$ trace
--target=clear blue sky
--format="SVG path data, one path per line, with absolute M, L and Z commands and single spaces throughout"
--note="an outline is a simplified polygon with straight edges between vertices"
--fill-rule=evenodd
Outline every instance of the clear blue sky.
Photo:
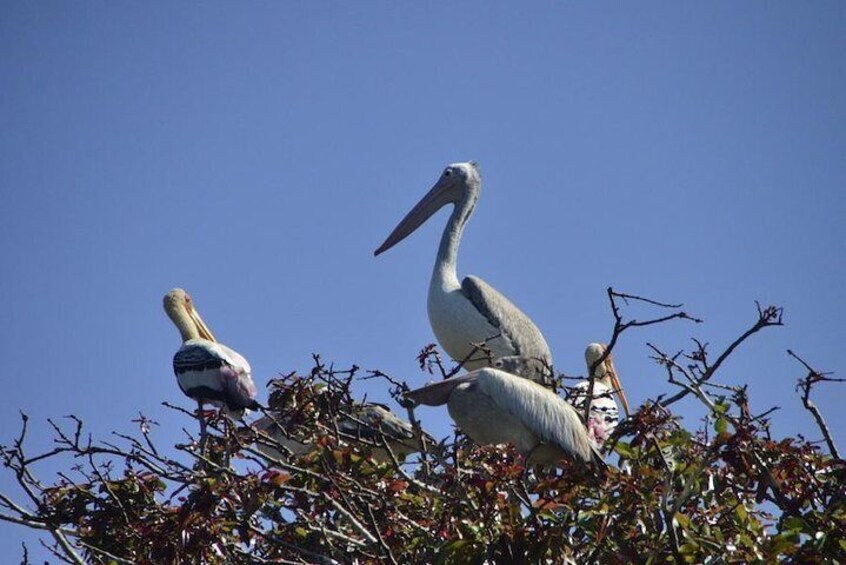
M 804 370 L 784 353 L 788 346 L 820 368 L 846 376 L 843 315 L 846 310 L 846 3 L 761 2 L 613 4 L 393 3 L 124 3 L 4 2 L 0 8 L 0 344 L 5 392 L 0 398 L 0 431 L 5 442 L 18 430 L 18 409 L 30 413 L 32 448 L 49 446 L 45 418 L 77 413 L 97 436 L 130 429 L 139 410 L 162 423 L 155 435 L 163 446 L 177 442 L 184 421 L 160 406 L 164 399 L 191 407 L 176 386 L 170 363 L 180 339 L 161 308 L 161 295 L 176 285 L 188 289 L 216 336 L 248 357 L 260 388 L 276 373 L 308 369 L 313 351 L 343 367 L 355 362 L 422 385 L 414 355 L 433 338 L 426 316 L 426 289 L 446 211 L 378 260 L 371 253 L 450 162 L 477 159 L 482 167 L 484 191 L 461 248 L 459 273 L 480 275 L 518 304 L 545 332 L 560 370 L 580 375 L 585 344 L 609 338 L 612 325 L 605 287 L 681 303 L 708 323 L 698 326 L 679 323 L 627 334 L 617 348 L 617 365 L 631 401 L 637 404 L 668 389 L 661 370 L 648 359 L 647 340 L 674 351 L 698 336 L 718 351 L 754 321 L 754 300 L 785 306 L 787 327 L 768 330 L 735 355 L 719 377 L 721 383 L 750 382 L 754 410 L 780 405 L 774 432 L 820 437 L 793 390 Z M 846 450 L 845 388 L 828 384 L 816 396 L 841 446 Z M 19 559 L 24 530 L 0 523 L 0 556 Z M 442 436 L 452 425 L 444 409 L 423 412 L 425 427 Z M 702 413 L 693 400 L 676 406 L 693 427 Z M 360 394 L 386 401 L 382 386 L 361 383 Z

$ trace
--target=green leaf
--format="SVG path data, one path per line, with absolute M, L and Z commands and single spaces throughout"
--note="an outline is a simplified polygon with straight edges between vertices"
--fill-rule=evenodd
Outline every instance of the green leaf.
M 615 450 L 618 454 L 624 457 L 631 458 L 635 458 L 635 450 L 628 443 L 624 442 L 618 442 L 616 445 Z
M 804 522 L 801 518 L 794 516 L 790 516 L 792 517 L 785 518 L 782 523 L 782 531 L 786 533 L 795 531 L 796 532 L 801 532 L 805 526 Z
M 722 415 L 727 413 L 729 409 L 729 405 L 721 400 L 718 400 L 714 406 L 714 412 L 718 414 L 718 415 Z
M 683 557 L 686 563 L 692 563 L 696 561 L 696 555 L 698 552 L 698 546 L 692 543 L 685 543 L 680 546 L 679 551 Z

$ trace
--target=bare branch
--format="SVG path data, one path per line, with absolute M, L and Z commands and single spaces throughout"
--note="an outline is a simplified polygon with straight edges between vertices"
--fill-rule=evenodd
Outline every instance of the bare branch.
M 700 385 L 706 382 L 718 371 L 722 364 L 735 350 L 738 347 L 750 337 L 765 328 L 773 326 L 779 326 L 783 325 L 782 319 L 783 309 L 775 306 L 770 306 L 762 309 L 759 303 L 755 302 L 758 312 L 758 320 L 748 329 L 736 339 L 720 354 L 715 362 L 707 368 L 699 379 L 697 379 L 696 384 Z M 683 390 L 669 398 L 661 400 L 661 405 L 665 407 L 670 405 L 680 400 L 688 395 L 692 391 L 688 390 Z M 705 350 L 700 347 L 700 352 Z
M 614 319 L 614 325 L 612 334 L 602 355 L 592 363 L 588 370 L 588 378 L 589 384 L 586 393 L 586 400 L 583 410 L 583 416 L 585 423 L 590 421 L 591 408 L 594 397 L 595 379 L 595 371 L 611 354 L 621 334 L 632 327 L 643 327 L 666 322 L 675 319 L 682 319 L 701 324 L 702 320 L 688 315 L 684 312 L 679 312 L 644 321 L 632 320 L 624 322 L 617 299 L 622 299 L 627 305 L 629 300 L 642 302 L 663 308 L 674 309 L 682 308 L 683 304 L 669 304 L 630 294 L 616 292 L 612 287 L 608 287 L 606 291 Z
M 788 349 L 787 354 L 800 362 L 808 371 L 808 375 L 804 378 L 799 380 L 797 385 L 797 389 L 801 388 L 803 392 L 802 397 L 803 406 L 811 413 L 815 420 L 818 427 L 822 433 L 831 454 L 835 458 L 840 459 L 840 455 L 832 437 L 829 429 L 821 413 L 818 408 L 810 399 L 810 394 L 813 387 L 816 383 L 828 381 L 829 382 L 844 382 L 846 379 L 837 379 L 826 376 L 826 374 L 815 370 L 806 362 L 792 351 Z

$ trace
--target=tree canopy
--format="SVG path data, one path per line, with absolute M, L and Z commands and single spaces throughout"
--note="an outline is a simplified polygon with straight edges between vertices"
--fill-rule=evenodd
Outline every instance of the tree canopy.
M 336 369 L 316 355 L 310 372 L 285 374 L 270 383 L 269 405 L 291 439 L 312 447 L 304 456 L 288 455 L 284 445 L 250 427 L 219 416 L 213 419 L 206 454 L 197 452 L 198 439 L 190 434 L 184 444 L 167 447 L 155 444 L 156 423 L 141 415 L 136 433 L 118 433 L 118 441 L 90 439 L 79 417 L 51 422 L 55 448 L 43 453 L 29 454 L 26 438 L 35 431 L 25 415 L 17 438 L 2 447 L 3 464 L 20 486 L 19 493 L 0 493 L 0 519 L 44 531 L 44 542 L 59 559 L 71 563 L 707 563 L 756 562 L 836 563 L 846 561 L 846 467 L 811 396 L 816 386 L 841 379 L 820 372 L 795 353 L 789 352 L 798 369 L 797 396 L 819 426 L 821 443 L 800 437 L 773 437 L 769 424 L 776 411 L 752 414 L 746 386 L 724 386 L 713 379 L 729 356 L 760 330 L 782 324 L 781 308 L 759 306 L 754 324 L 717 355 L 695 339 L 691 351 L 669 353 L 652 344 L 653 359 L 668 381 L 666 394 L 648 401 L 620 424 L 607 445 L 609 468 L 603 471 L 564 461 L 560 468 L 531 467 L 509 446 L 475 446 L 459 433 L 436 442 L 421 433 L 419 452 L 403 458 L 393 453 L 385 434 L 354 435 L 338 428 L 339 418 L 355 418 L 355 383 L 360 379 L 382 379 L 415 426 L 420 426 L 412 405 L 403 399 L 406 383 L 378 370 Z M 615 322 L 608 352 L 627 330 L 674 319 L 696 320 L 675 306 L 607 290 Z M 690 395 L 706 406 L 708 415 L 695 429 L 686 429 L 672 411 L 675 402 Z M 420 369 L 444 379 L 461 369 L 445 367 L 437 348 L 429 345 L 420 352 Z M 645 321 L 623 319 L 621 304 L 635 299 L 670 312 Z M 36 476 L 35 467 L 46 459 L 60 459 L 66 471 L 47 479 Z M 257 446 L 272 444 L 282 456 L 270 457 Z M 188 429 L 194 413 L 169 404 L 184 415 Z M 371 458 L 373 449 L 387 450 L 387 460 Z M 556 374 L 557 386 L 566 386 L 568 377 Z

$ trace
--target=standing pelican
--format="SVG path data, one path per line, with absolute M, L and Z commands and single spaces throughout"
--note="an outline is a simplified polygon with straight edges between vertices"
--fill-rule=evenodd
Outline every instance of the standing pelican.
M 604 443 L 617 427 L 619 419 L 617 402 L 611 397 L 614 393 L 618 394 L 627 417 L 629 413 L 629 406 L 621 385 L 610 354 L 597 366 L 597 362 L 605 352 L 607 346 L 599 343 L 590 343 L 585 350 L 585 358 L 589 374 L 593 371 L 594 382 L 588 427 L 590 437 L 598 448 L 602 447 Z M 567 399 L 582 415 L 586 400 L 590 393 L 590 380 L 585 380 L 576 384 L 569 393 Z
M 183 342 L 173 359 L 173 366 L 180 389 L 189 397 L 197 401 L 201 430 L 201 445 L 200 450 L 202 454 L 206 435 L 206 423 L 203 414 L 204 403 L 221 406 L 232 414 L 240 416 L 245 409 L 257 409 L 256 390 L 252 377 L 250 365 L 242 355 L 222 344 L 218 343 L 194 307 L 190 295 L 182 289 L 176 288 L 166 294 L 163 301 L 165 310 L 180 332 Z
M 482 368 L 463 375 L 449 378 L 406 393 L 406 397 L 415 402 L 433 406 L 447 404 L 449 414 L 463 432 L 478 444 L 512 443 L 530 464 L 556 465 L 564 458 L 604 467 L 604 462 L 592 443 L 582 420 L 575 408 L 552 391 L 529 379 L 495 368 Z
M 457 255 L 463 229 L 474 209 L 481 190 L 480 171 L 473 161 L 448 165 L 435 185 L 405 217 L 376 251 L 375 255 L 381 254 L 407 237 L 443 206 L 453 203 L 454 207 L 443 233 L 430 283 L 428 297 L 428 312 L 430 323 L 438 341 L 454 361 L 463 362 L 466 369 L 470 370 L 490 365 L 489 360 L 484 356 L 471 357 L 474 353 L 474 343 L 486 342 L 494 358 L 517 355 L 540 360 L 551 366 L 552 357 L 546 341 L 531 319 L 505 297 L 481 279 L 474 276 L 467 276 L 460 284 L 457 274 Z

